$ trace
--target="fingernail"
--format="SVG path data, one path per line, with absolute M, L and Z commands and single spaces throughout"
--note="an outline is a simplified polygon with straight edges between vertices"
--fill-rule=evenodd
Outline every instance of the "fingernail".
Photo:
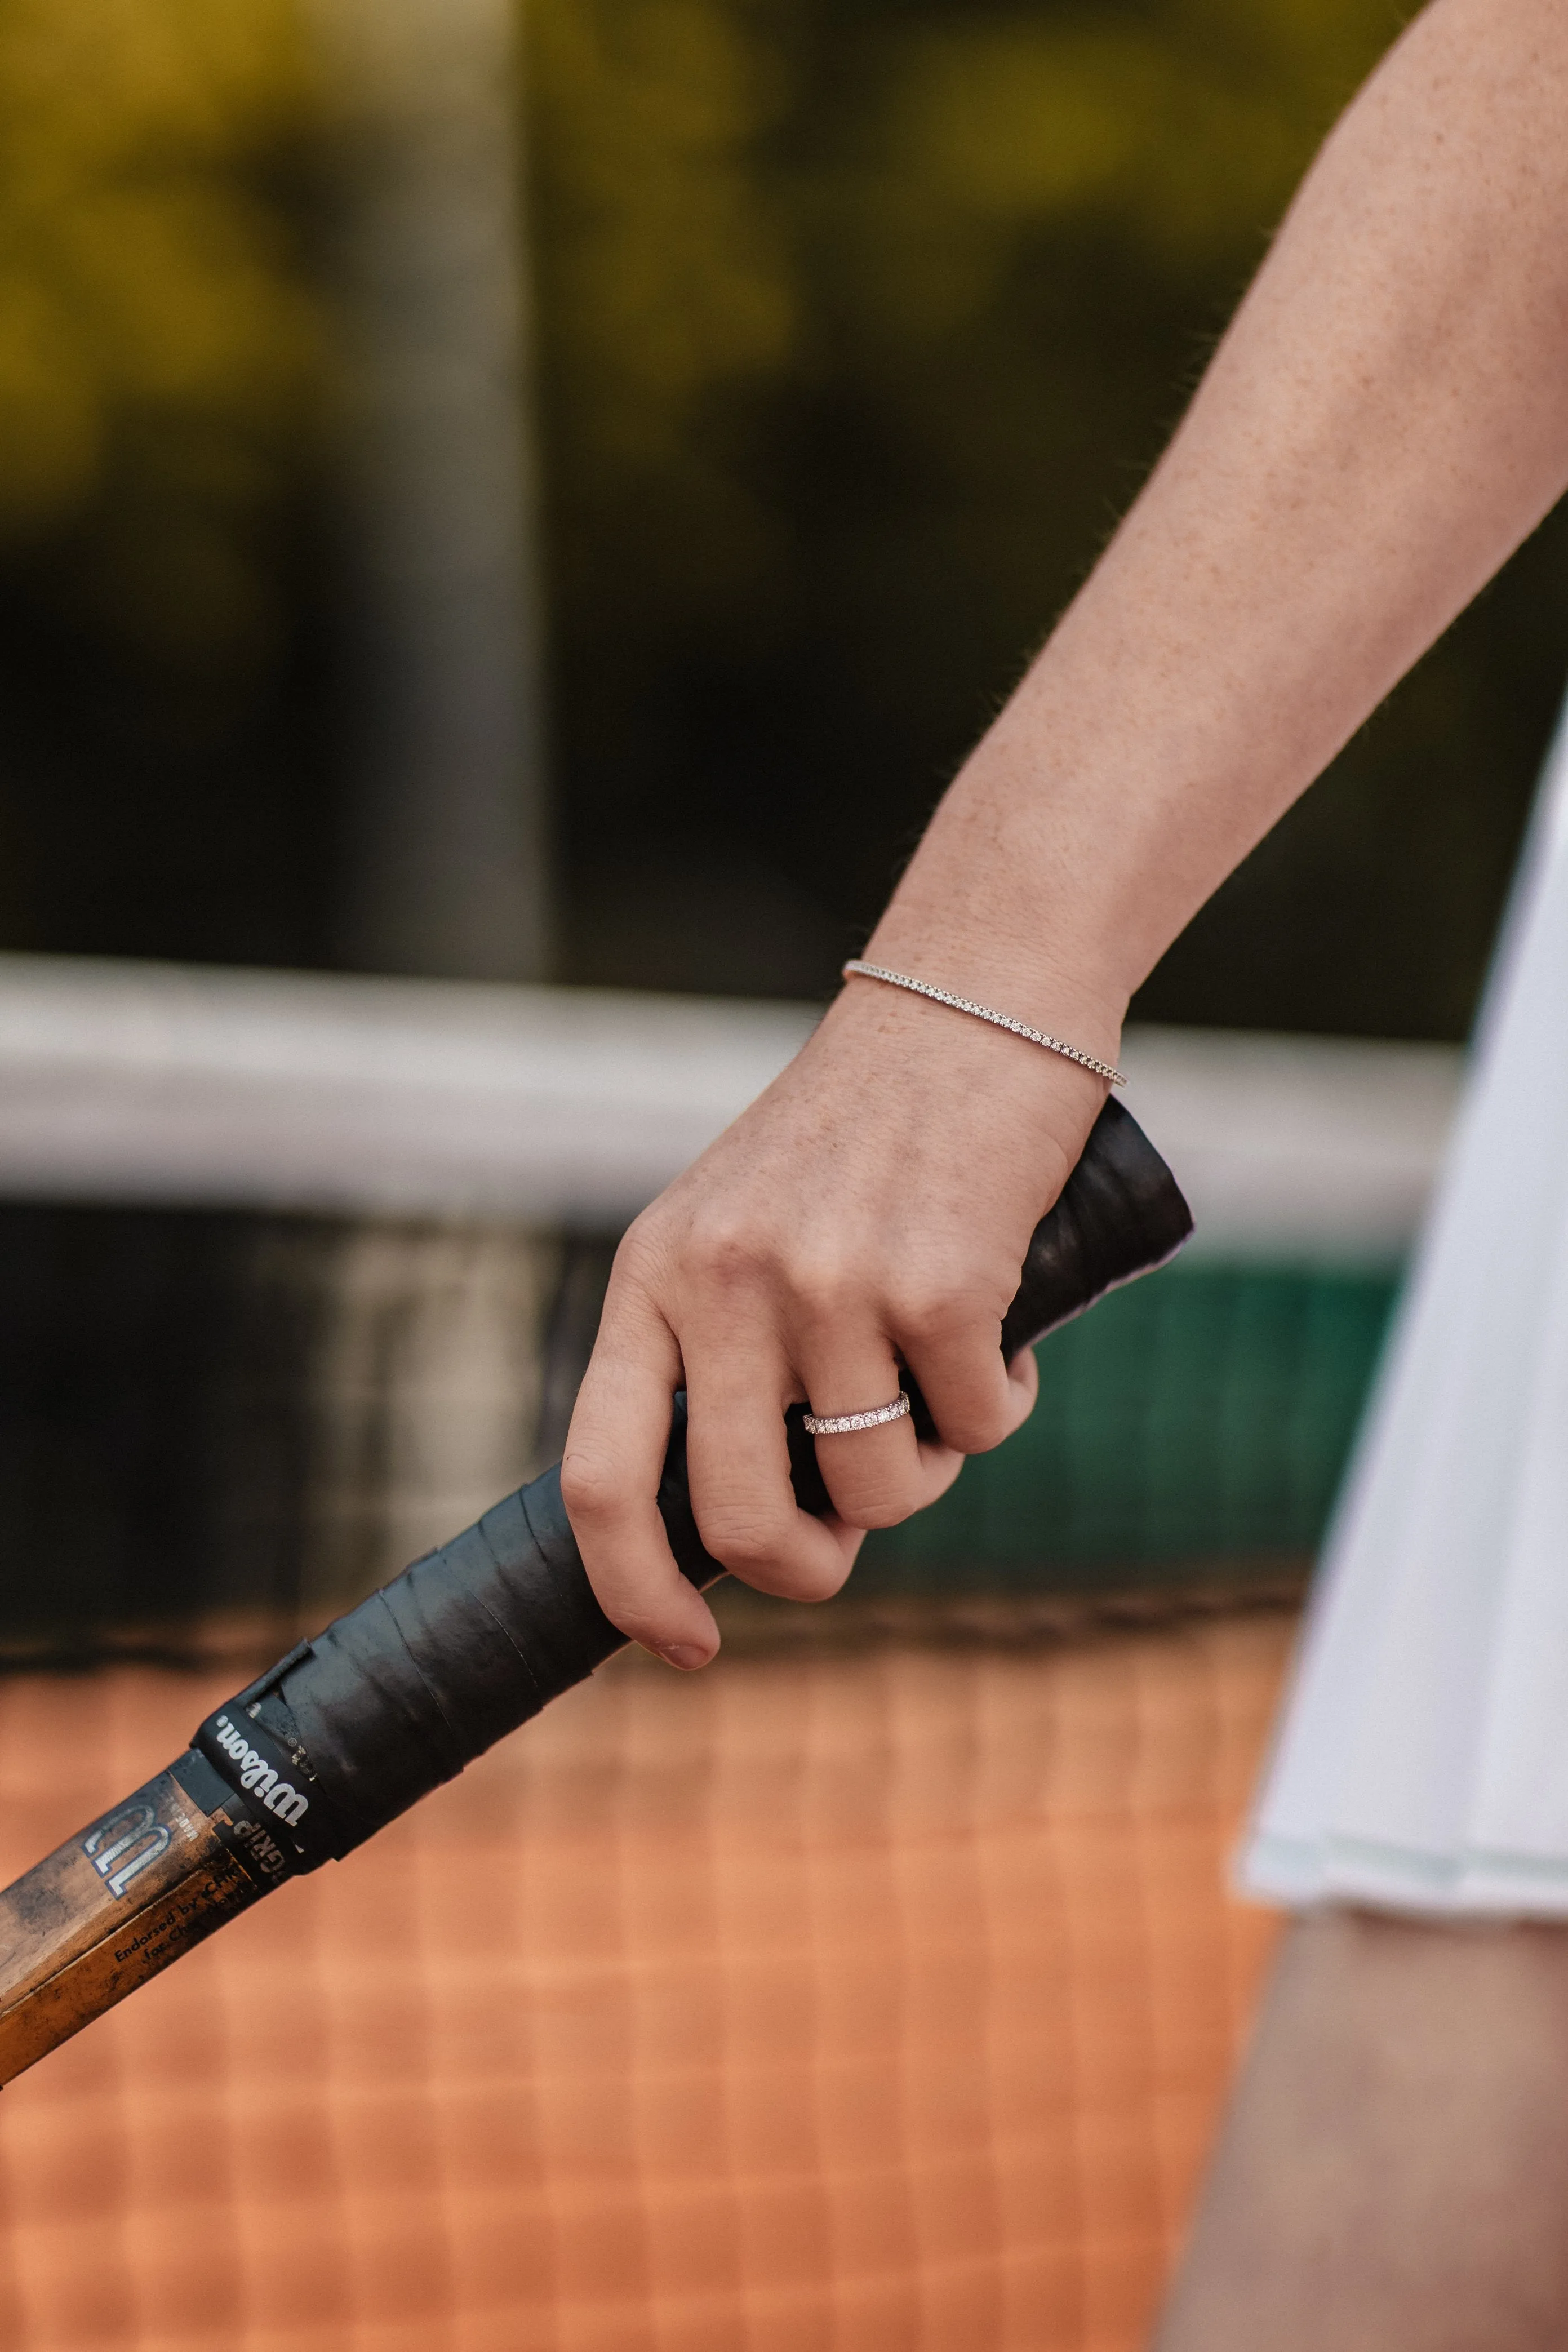
M 661 1646 L 658 1654 L 673 1666 L 683 1671 L 690 1671 L 702 1667 L 707 1661 L 707 1653 L 692 1643 L 674 1643 Z

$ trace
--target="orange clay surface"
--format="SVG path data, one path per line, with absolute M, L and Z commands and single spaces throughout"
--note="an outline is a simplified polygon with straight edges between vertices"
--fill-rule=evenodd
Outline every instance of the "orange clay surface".
M 1264 1738 L 1291 1627 L 1263 1613 L 1045 1647 L 738 1656 L 688 1682 L 639 1659 L 622 1661 L 347 1863 L 284 1890 L 14 2084 L 0 2099 L 0 2343 L 24 2352 L 1134 2352 L 1171 2258 L 1274 1927 L 1223 1894 L 1225 1862 Z M 18 1678 L 0 1686 L 1 1866 L 7 1880 L 162 1764 L 234 1680 L 123 1669 L 89 1679 Z

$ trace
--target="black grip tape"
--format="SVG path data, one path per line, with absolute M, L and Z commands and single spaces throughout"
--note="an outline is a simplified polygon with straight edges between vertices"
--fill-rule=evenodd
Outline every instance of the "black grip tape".
M 270 1802 L 269 1828 L 305 1870 L 350 1851 L 625 1645 L 625 1636 L 604 1616 L 591 1590 L 564 1508 L 558 1466 L 497 1505 L 447 1545 L 425 1556 L 205 1719 L 193 1743 L 254 1813 Z M 724 1572 L 703 1549 L 691 1510 L 685 1472 L 685 1394 L 674 1399 L 672 1434 L 657 1500 L 678 1563 L 694 1582 L 706 1585 Z
M 1059 1200 L 1033 1231 L 1018 1289 L 1002 1324 L 1001 1349 L 1008 1360 L 1079 1316 L 1109 1292 L 1171 1261 L 1194 1232 L 1191 1212 L 1167 1166 L 1128 1111 L 1113 1097 L 1108 1097 Z
M 298 1871 L 346 1853 L 591 1672 L 626 1641 L 598 1607 L 570 1528 L 554 1467 L 298 1648 L 204 1721 L 193 1744 L 290 1854 Z M 1084 1310 L 1108 1290 L 1168 1260 L 1191 1233 L 1191 1217 L 1169 1171 L 1125 1109 L 1108 1099 L 1063 1194 L 1035 1232 L 1001 1337 L 1009 1357 Z M 658 1504 L 680 1570 L 700 1587 L 724 1572 L 704 1549 L 690 1507 L 685 1462 L 685 1399 L 677 1395 Z M 792 1477 L 802 1507 L 823 1512 L 829 1500 L 799 1406 L 788 1416 Z M 930 1417 L 911 1380 L 917 1425 L 929 1433 Z

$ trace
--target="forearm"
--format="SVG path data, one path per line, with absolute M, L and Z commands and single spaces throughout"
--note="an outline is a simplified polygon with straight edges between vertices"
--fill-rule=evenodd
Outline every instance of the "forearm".
M 1105 1051 L 1128 995 L 1199 906 L 1555 501 L 1568 481 L 1568 16 L 1560 0 L 1439 0 L 1401 40 L 1322 150 L 1170 448 L 1081 595 L 947 796 L 874 939 L 877 958 L 984 995 Z
M 867 952 L 877 961 L 998 1006 L 1111 1060 L 1128 996 L 1176 931 L 1557 498 L 1568 470 L 1568 0 L 1435 0 L 1347 116 L 1322 154 L 1170 449 L 1086 587 L 944 802 Z M 710 1655 L 717 1636 L 702 1600 L 678 1574 L 653 1507 L 675 1386 L 687 1388 L 693 1503 L 708 1552 L 763 1590 L 821 1598 L 846 1574 L 859 1530 L 905 1517 L 1019 1422 L 1033 1393 L 1028 1357 L 1005 1368 L 998 1343 L 1030 1234 L 1074 1163 L 1103 1100 L 1103 1081 L 1031 1044 L 872 981 L 852 981 L 779 1080 L 635 1225 L 622 1249 L 563 1465 L 563 1489 L 600 1601 L 616 1623 L 682 1664 Z M 907 1418 L 817 1443 L 835 1519 L 808 1521 L 789 1490 L 782 1412 L 793 1398 L 832 1416 L 891 1399 L 906 1370 L 919 1381 L 943 1443 L 921 1446 Z

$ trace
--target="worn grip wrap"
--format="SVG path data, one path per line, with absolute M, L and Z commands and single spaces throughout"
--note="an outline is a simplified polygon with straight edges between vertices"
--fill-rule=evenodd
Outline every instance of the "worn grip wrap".
M 549 1470 L 288 1655 L 203 1724 L 193 1743 L 302 1871 L 346 1853 L 591 1672 L 625 1642 L 594 1599 L 560 1498 L 559 1469 Z M 1062 1196 L 1034 1233 L 1001 1339 L 1009 1357 L 1082 1311 L 1108 1290 L 1168 1260 L 1191 1233 L 1191 1217 L 1169 1171 L 1125 1109 L 1108 1099 Z M 701 1546 L 686 1482 L 685 1396 L 677 1398 L 658 1503 L 681 1571 L 700 1586 L 723 1573 Z M 792 1476 L 803 1507 L 825 1509 L 827 1494 L 796 1407 L 789 1417 Z M 923 1400 L 915 1396 L 916 1423 L 930 1428 Z

